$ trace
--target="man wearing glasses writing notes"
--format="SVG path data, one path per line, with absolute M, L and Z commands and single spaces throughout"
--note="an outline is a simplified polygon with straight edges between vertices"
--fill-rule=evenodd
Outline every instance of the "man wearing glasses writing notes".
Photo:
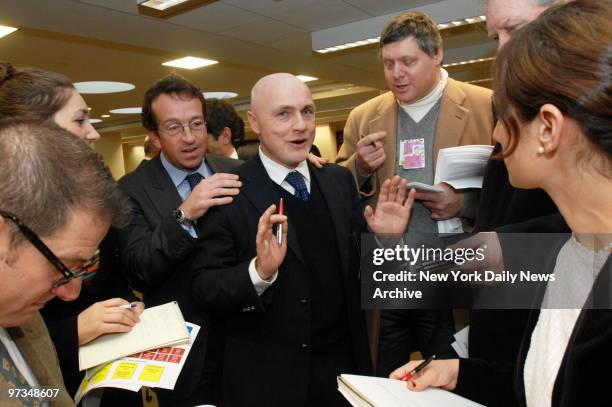
M 65 390 L 55 351 L 45 326 L 37 311 L 56 295 L 66 301 L 74 300 L 80 293 L 83 273 L 111 224 L 121 226 L 127 222 L 129 212 L 124 195 L 119 190 L 108 169 L 85 143 L 63 130 L 39 127 L 27 124 L 5 123 L 0 125 L 0 171 L 4 175 L 0 181 L 0 348 L 0 405 L 7 406 L 35 405 L 45 398 L 54 406 L 71 406 L 73 402 Z
M 199 228 L 201 219 L 212 206 L 230 203 L 239 192 L 240 183 L 237 176 L 225 173 L 239 165 L 240 161 L 221 156 L 207 155 L 207 132 L 205 118 L 205 101 L 199 88 L 180 76 L 170 75 L 154 83 L 145 94 L 142 117 L 142 123 L 153 143 L 161 149 L 161 153 L 149 161 L 143 162 L 137 169 L 120 180 L 120 185 L 128 194 L 133 211 L 132 223 L 118 232 L 123 269 L 133 287 L 143 293 L 145 302 L 148 307 L 176 300 L 186 320 L 202 327 L 184 368 L 173 391 L 156 390 L 160 404 L 164 406 L 192 405 L 214 403 L 213 381 L 216 375 L 203 373 L 204 362 L 207 347 L 213 352 L 212 346 L 206 346 L 209 326 L 196 312 L 191 297 L 191 268 L 195 245 L 201 233 Z M 206 365 L 212 373 L 214 362 L 208 358 Z

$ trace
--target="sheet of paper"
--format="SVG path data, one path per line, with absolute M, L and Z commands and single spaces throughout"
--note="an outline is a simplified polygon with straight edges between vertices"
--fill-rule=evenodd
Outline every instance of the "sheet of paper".
M 198 325 L 186 323 L 189 334 L 189 342 L 181 345 L 159 348 L 137 353 L 87 370 L 84 378 L 74 398 L 76 404 L 91 391 L 98 388 L 111 387 L 120 388 L 133 391 L 137 391 L 143 386 L 173 390 L 174 387 L 200 329 Z
M 406 186 L 410 189 L 416 189 L 417 191 L 436 192 L 441 192 L 445 191 L 441 188 L 415 181 L 416 182 L 409 182 Z
M 130 332 L 104 335 L 79 348 L 79 369 L 84 370 L 135 353 L 150 349 L 188 342 L 189 336 L 182 314 L 176 302 L 172 302 L 146 309 L 140 316 L 140 322 L 135 325 Z
M 405 382 L 397 380 L 374 377 L 343 374 L 337 379 L 347 385 L 342 388 L 351 392 L 375 407 L 484 407 L 479 404 L 450 392 L 439 389 L 431 388 L 421 392 L 413 392 L 407 389 Z M 352 405 L 361 407 L 363 405 L 356 403 Z
M 469 331 L 469 325 L 454 334 L 455 341 L 451 345 L 457 354 L 461 358 L 469 358 L 469 349 L 468 345 Z
M 466 145 L 464 146 L 452 147 L 439 150 L 436 165 L 434 184 L 445 182 L 457 189 L 474 188 L 482 188 L 482 181 L 487 162 L 493 150 L 493 146 L 487 145 Z M 463 227 L 459 218 L 453 218 L 438 222 L 438 232 L 441 234 L 455 234 L 463 232 Z

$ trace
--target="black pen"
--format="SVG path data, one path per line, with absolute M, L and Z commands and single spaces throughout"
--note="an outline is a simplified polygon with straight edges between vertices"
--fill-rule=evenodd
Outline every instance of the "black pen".
M 422 370 L 427 366 L 435 359 L 435 355 L 432 355 L 429 357 L 421 363 L 414 369 L 410 372 L 405 375 L 402 379 L 403 381 L 407 381 L 411 379 L 413 376 L 415 374 Z

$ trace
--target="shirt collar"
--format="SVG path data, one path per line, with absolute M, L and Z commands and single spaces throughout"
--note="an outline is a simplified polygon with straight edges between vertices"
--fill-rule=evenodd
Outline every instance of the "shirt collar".
M 293 171 L 297 171 L 305 178 L 305 182 L 309 185 L 310 181 L 310 175 L 306 159 L 305 161 L 300 162 L 296 168 L 292 169 L 287 168 L 271 159 L 262 151 L 261 147 L 259 147 L 258 152 L 264 167 L 269 176 L 276 184 L 280 185 L 285 179 L 288 174 Z
M 426 107 L 430 108 L 442 97 L 448 80 L 448 72 L 444 68 L 440 68 L 440 79 L 438 83 L 430 93 L 419 100 L 409 104 L 405 104 L 399 101 L 398 102 L 404 109 L 419 108 Z
M 238 153 L 237 152 L 235 148 L 234 147 L 230 156 L 230 158 L 237 159 L 239 159 Z
M 210 177 L 211 173 L 203 157 L 200 167 L 194 171 L 188 172 L 178 168 L 169 162 L 162 151 L 160 154 L 160 158 L 162 165 L 165 169 L 170 177 L 176 188 L 179 184 L 184 181 L 186 176 L 192 173 L 199 173 L 204 178 Z

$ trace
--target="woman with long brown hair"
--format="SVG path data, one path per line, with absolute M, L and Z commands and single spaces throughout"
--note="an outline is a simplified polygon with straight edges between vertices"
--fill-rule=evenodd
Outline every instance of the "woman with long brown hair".
M 499 119 L 494 135 L 500 143 L 512 186 L 519 188 L 542 188 L 553 200 L 572 231 L 571 237 L 561 242 L 548 263 L 556 278 L 541 293 L 541 308 L 533 311 L 524 336 L 514 377 L 507 377 L 501 383 L 514 384 L 520 404 L 534 407 L 598 405 L 609 404 L 609 384 L 612 380 L 612 374 L 604 365 L 602 370 L 594 368 L 612 359 L 612 267 L 610 257 L 612 246 L 612 24 L 612 0 L 578 0 L 546 10 L 539 18 L 516 32 L 497 57 L 494 79 L 494 100 Z M 409 381 L 408 388 L 418 390 L 432 386 L 455 390 L 460 367 L 458 362 L 440 360 L 433 363 Z M 392 377 L 401 378 L 419 362 L 411 362 L 392 373 Z M 482 388 L 483 393 L 501 391 Z

